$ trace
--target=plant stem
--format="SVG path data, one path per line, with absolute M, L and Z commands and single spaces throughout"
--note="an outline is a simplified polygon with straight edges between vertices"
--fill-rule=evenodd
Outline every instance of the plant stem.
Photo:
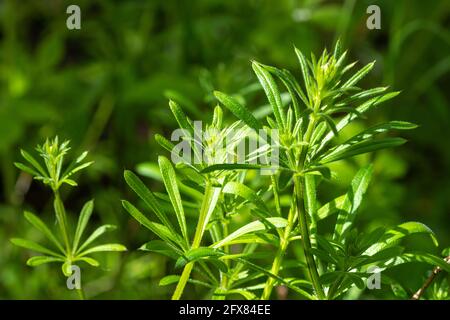
M 282 263 L 283 257 L 284 257 L 289 244 L 289 240 L 291 231 L 293 227 L 294 219 L 295 214 L 293 209 L 289 211 L 287 226 L 285 227 L 283 236 L 280 239 L 280 245 L 279 247 L 271 268 L 271 273 L 278 276 L 279 271 Z M 273 277 L 269 277 L 266 282 L 261 299 L 266 300 L 270 299 L 271 294 L 276 281 Z
M 82 300 L 86 300 L 85 294 L 83 289 L 81 286 L 81 288 L 76 290 L 81 301 Z
M 428 287 L 429 287 L 434 280 L 435 278 L 442 270 L 440 267 L 435 267 L 432 272 L 432 273 L 427 279 L 420 289 L 412 296 L 411 300 L 419 300 L 420 298 Z M 444 259 L 447 263 L 450 263 L 450 256 L 449 256 Z
M 282 214 L 280 201 L 279 196 L 278 184 L 276 175 L 271 175 L 271 181 L 273 190 L 275 206 L 276 206 L 276 210 L 279 216 L 283 215 Z
M 297 210 L 298 214 L 303 247 L 308 269 L 311 281 L 316 294 L 319 299 L 325 299 L 324 292 L 320 282 L 318 273 L 317 268 L 314 257 L 311 251 L 311 243 L 308 223 L 302 195 L 302 182 L 300 176 L 294 176 L 294 189 L 296 201 Z
M 193 268 L 194 264 L 194 262 L 190 262 L 185 265 L 185 266 L 182 273 L 176 288 L 173 294 L 172 299 L 173 300 L 178 300 L 180 299 L 188 280 L 189 280 L 190 274 Z
M 54 193 L 55 198 L 54 201 L 54 208 L 58 223 L 60 230 L 66 246 L 67 255 L 71 256 L 71 246 L 69 238 L 69 236 L 67 228 L 67 219 L 65 210 L 64 205 L 60 197 L 58 190 L 55 190 Z
M 204 231 L 209 220 L 210 215 L 214 209 L 218 196 L 218 191 L 220 194 L 220 190 L 218 188 L 214 188 L 212 184 L 208 181 L 205 186 L 204 196 L 202 202 L 200 210 L 199 218 L 198 222 L 194 236 L 193 242 L 190 249 L 195 249 L 200 246 Z M 190 274 L 194 266 L 194 262 L 188 262 L 185 266 L 172 298 L 172 300 L 178 300 L 180 299 L 188 280 L 189 280 Z

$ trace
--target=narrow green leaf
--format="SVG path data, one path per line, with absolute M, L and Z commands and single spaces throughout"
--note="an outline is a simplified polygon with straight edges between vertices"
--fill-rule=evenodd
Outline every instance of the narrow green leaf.
M 29 153 L 24 150 L 21 150 L 21 154 L 38 172 L 44 177 L 48 177 L 47 173 L 35 158 L 29 154 Z
M 94 267 L 97 267 L 101 264 L 98 261 L 92 258 L 88 257 L 78 257 L 74 259 L 74 263 L 76 261 L 83 261 Z
M 172 152 L 172 151 L 175 146 L 175 145 L 164 137 L 159 134 L 155 134 L 155 136 L 154 137 L 158 144 L 159 144 L 165 149 L 170 152 Z
M 310 229 L 311 242 L 314 247 L 316 244 L 317 227 L 316 218 L 317 202 L 316 193 L 316 184 L 314 175 L 310 174 L 304 174 L 304 202 L 306 214 L 309 216 L 310 224 Z
M 27 221 L 28 221 L 36 228 L 40 231 L 58 248 L 62 254 L 65 254 L 65 250 L 56 237 L 52 232 L 41 219 L 32 213 L 25 210 L 24 215 Z
M 289 71 L 284 69 L 282 70 L 271 66 L 260 64 L 263 68 L 267 70 L 271 73 L 279 78 L 287 89 L 290 95 L 294 108 L 296 119 L 299 119 L 300 115 L 300 107 L 297 100 L 297 96 L 302 100 L 306 107 L 309 103 L 303 91 L 298 83 L 294 77 Z
M 356 109 L 359 114 L 363 114 L 372 108 L 377 106 L 383 102 L 387 101 L 397 96 L 401 92 L 391 92 L 382 96 L 373 98 L 365 102 L 356 108 Z M 345 116 L 336 124 L 336 128 L 338 132 L 339 132 L 355 119 L 359 117 L 357 114 L 352 113 Z M 323 150 L 326 145 L 333 139 L 335 133 L 330 132 L 323 138 L 321 142 L 319 147 L 315 149 L 314 155 L 319 154 L 321 150 Z
M 178 275 L 167 275 L 160 280 L 159 285 L 161 286 L 165 286 L 173 284 L 178 283 L 180 276 Z M 206 287 L 211 289 L 215 288 L 213 286 L 205 282 L 193 279 L 189 279 L 188 282 L 189 283 Z
M 159 283 L 160 286 L 165 286 L 173 284 L 178 283 L 180 276 L 178 275 L 168 275 L 162 278 L 161 279 Z
M 363 254 L 371 256 L 384 249 L 397 244 L 401 239 L 412 234 L 422 233 L 429 234 L 431 238 L 437 247 L 438 243 L 433 231 L 430 228 L 423 224 L 418 222 L 406 222 L 386 231 L 383 237 L 379 241 L 368 248 Z
M 180 127 L 180 128 L 190 131 L 188 132 L 193 132 L 194 128 L 192 122 L 185 114 L 180 106 L 175 102 L 171 100 L 169 102 L 169 106 L 176 120 Z
M 341 42 L 339 38 L 336 42 L 333 53 L 333 55 L 336 60 L 337 61 L 341 56 L 342 47 L 341 46 Z
M 315 296 L 312 295 L 305 291 L 306 290 L 301 289 L 280 277 L 253 263 L 243 258 L 238 258 L 238 261 L 252 269 L 260 272 L 271 278 L 275 279 L 278 283 L 286 285 L 286 286 L 302 296 L 305 297 L 310 300 L 316 300 Z
M 228 109 L 237 117 L 250 127 L 257 130 L 261 129 L 263 127 L 260 123 L 247 108 L 243 106 L 234 98 L 224 93 L 218 91 L 214 91 L 214 95 L 219 101 L 222 104 Z
M 194 262 L 198 260 L 208 258 L 215 257 L 219 257 L 223 255 L 223 253 L 213 248 L 205 247 L 201 247 L 197 248 L 191 249 L 184 253 L 183 256 L 179 257 L 175 265 L 175 268 L 180 268 L 184 266 L 186 264 L 190 262 Z
M 250 188 L 239 182 L 235 181 L 231 181 L 226 184 L 222 190 L 224 193 L 231 194 L 241 197 L 257 206 L 259 209 L 268 215 L 269 210 L 263 200 L 259 197 L 257 193 Z
M 218 248 L 226 245 L 230 242 L 246 234 L 260 231 L 267 230 L 267 224 L 261 221 L 253 221 L 235 231 L 226 237 L 222 240 L 212 245 L 213 248 Z M 267 221 L 277 228 L 284 228 L 287 224 L 286 219 L 279 217 L 275 217 L 271 218 L 267 218 Z
M 375 61 L 373 61 L 365 66 L 357 72 L 341 86 L 344 88 L 346 88 L 354 86 L 357 83 L 369 73 L 373 68 L 375 64 Z
M 210 173 L 216 171 L 232 171 L 242 169 L 242 170 L 255 169 L 269 168 L 270 167 L 265 165 L 247 164 L 232 163 L 228 164 L 217 164 L 209 166 L 205 168 L 200 172 L 203 173 Z
M 17 162 L 15 162 L 14 165 L 19 169 L 27 173 L 28 173 L 33 176 L 40 176 L 40 174 L 35 170 L 21 163 Z
M 79 165 L 74 168 L 69 170 L 68 172 L 63 174 L 62 176 L 64 180 L 67 180 L 67 178 L 73 175 L 83 169 L 86 168 L 94 163 L 94 161 L 90 161 Z
M 450 272 L 450 264 L 441 258 L 428 253 L 416 252 L 412 252 L 410 253 L 405 253 L 400 256 L 390 259 L 382 264 L 383 265 L 377 264 L 381 271 L 387 269 L 406 263 L 417 262 L 425 263 L 435 267 L 435 266 L 439 267 L 447 272 Z
M 74 252 L 80 252 L 102 235 L 105 233 L 116 229 L 116 226 L 107 224 L 99 227 L 92 233 L 80 247 L 79 249 Z
M 162 254 L 176 260 L 180 255 L 181 251 L 175 247 L 171 246 L 171 244 L 160 240 L 152 240 L 142 245 L 138 250 L 154 252 Z
M 346 145 L 346 147 L 335 149 L 321 157 L 318 163 L 325 164 L 349 158 L 358 155 L 371 152 L 378 150 L 383 149 L 399 146 L 405 143 L 407 141 L 402 138 L 385 138 L 381 139 L 363 141 L 350 145 Z
M 247 300 L 257 300 L 258 298 L 255 294 L 247 290 L 241 289 L 233 289 L 225 292 L 224 294 L 227 295 L 237 294 L 242 296 L 243 297 Z
M 345 194 L 343 195 L 338 197 L 332 200 L 321 207 L 317 212 L 317 220 L 321 220 L 324 219 L 341 210 L 344 204 L 347 200 L 347 195 Z
M 187 230 L 185 215 L 183 206 L 177 183 L 177 181 L 174 169 L 172 165 L 168 159 L 162 156 L 158 156 L 158 161 L 160 169 L 164 184 L 173 206 L 183 237 L 188 244 L 189 242 L 189 238 Z
M 204 233 L 213 213 L 221 193 L 221 188 L 214 187 L 207 183 L 202 201 L 202 204 L 200 210 L 197 227 L 196 229 L 194 238 L 192 243 L 192 247 L 196 248 L 196 247 L 200 246 Z
M 121 251 L 125 251 L 127 250 L 126 247 L 120 244 L 110 243 L 112 244 L 104 244 L 90 248 L 82 252 L 78 255 L 78 257 L 82 257 L 89 254 L 97 252 L 110 252 Z
M 329 150 L 328 152 L 323 155 L 323 157 L 327 157 L 329 155 L 341 152 L 346 149 L 351 147 L 351 146 L 361 142 L 367 141 L 372 138 L 379 134 L 387 132 L 391 130 L 409 130 L 417 128 L 417 125 L 409 122 L 401 121 L 391 121 L 386 123 L 380 124 L 367 129 L 358 134 L 357 134 L 346 141 Z
M 338 136 L 339 134 L 335 124 L 333 120 L 329 115 L 322 113 L 320 113 L 320 115 L 325 121 L 328 127 L 335 136 Z
M 299 61 L 306 89 L 311 88 L 312 82 L 309 71 L 307 63 L 305 58 L 301 51 L 299 49 L 295 48 L 295 51 Z
M 283 109 L 280 93 L 276 84 L 270 73 L 263 68 L 255 61 L 252 62 L 252 67 L 260 82 L 272 107 L 274 114 L 276 120 L 281 130 L 282 129 L 286 128 L 286 121 Z
M 35 267 L 44 264 L 54 262 L 62 262 L 65 260 L 61 258 L 60 258 L 45 256 L 36 256 L 29 258 L 26 263 L 29 266 Z
M 166 215 L 163 211 L 154 195 L 134 173 L 128 170 L 124 170 L 124 177 L 127 183 L 133 190 L 144 202 L 156 215 L 165 226 L 171 230 L 175 230 L 172 224 Z
M 33 251 L 60 258 L 64 259 L 64 256 L 55 252 L 36 243 L 32 241 L 26 239 L 18 238 L 13 238 L 9 240 L 14 244 L 14 245 L 28 249 Z
M 123 206 L 130 215 L 134 217 L 137 221 L 154 233 L 163 240 L 167 242 L 171 242 L 178 245 L 183 248 L 185 245 L 181 239 L 181 236 L 176 233 L 171 232 L 166 226 L 156 223 L 151 221 L 136 208 L 132 204 L 125 200 L 123 200 L 122 203 Z
M 333 239 L 337 241 L 341 241 L 345 238 L 345 234 L 349 231 L 352 225 L 358 209 L 362 201 L 362 199 L 368 187 L 372 174 L 374 166 L 370 165 L 360 169 L 355 176 L 352 181 L 350 189 L 347 193 L 345 198 L 342 204 L 338 215 L 334 233 Z
M 94 204 L 94 200 L 91 200 L 86 203 L 83 207 L 80 214 L 77 225 L 74 238 L 73 245 L 73 252 L 76 252 L 80 241 L 84 231 L 87 225 L 91 215 L 93 211 Z

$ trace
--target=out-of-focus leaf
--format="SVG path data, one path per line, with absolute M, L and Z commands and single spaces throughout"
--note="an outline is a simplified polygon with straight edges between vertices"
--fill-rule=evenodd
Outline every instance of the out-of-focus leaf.
M 42 246 L 32 241 L 26 239 L 16 238 L 12 238 L 10 241 L 15 245 L 21 247 L 34 251 L 48 255 L 64 259 L 64 256 Z
M 77 256 L 80 257 L 93 253 L 98 252 L 110 252 L 121 251 L 125 251 L 127 250 L 126 247 L 120 244 L 116 244 L 112 243 L 113 244 L 104 244 L 90 248 L 82 252 Z
M 62 262 L 65 260 L 61 258 L 60 258 L 45 256 L 36 256 L 29 258 L 27 261 L 27 265 L 34 267 L 37 266 L 48 263 L 55 262 Z

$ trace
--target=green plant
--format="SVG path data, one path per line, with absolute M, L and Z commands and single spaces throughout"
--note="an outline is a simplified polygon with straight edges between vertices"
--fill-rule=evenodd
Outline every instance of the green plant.
M 210 140 L 197 141 L 192 139 L 193 123 L 175 102 L 170 102 L 170 107 L 180 127 L 186 134 L 185 142 L 192 147 L 201 143 L 203 150 L 208 149 L 213 140 L 221 140 L 223 135 L 219 133 L 238 126 L 243 129 L 236 137 L 237 142 L 245 140 L 247 129 L 262 130 L 271 138 L 273 131 L 279 135 L 280 167 L 254 189 L 250 177 L 255 177 L 255 169 L 264 169 L 268 166 L 249 163 L 228 163 L 201 158 L 193 165 L 190 157 L 179 157 L 175 168 L 166 157 L 159 157 L 159 172 L 152 171 L 151 175 L 163 181 L 168 194 L 152 193 L 132 171 L 125 171 L 125 180 L 159 219 L 161 223 L 153 222 L 128 201 L 123 201 L 124 208 L 137 220 L 160 238 L 144 244 L 141 249 L 166 255 L 176 260 L 175 267 L 183 267 L 182 275 L 168 275 L 161 280 L 160 285 L 177 284 L 172 298 L 180 299 L 187 283 L 206 287 L 213 298 L 223 298 L 230 295 L 240 295 L 248 299 L 271 299 L 274 286 L 283 285 L 299 296 L 309 299 L 330 299 L 343 298 L 353 286 L 363 289 L 373 266 L 382 271 L 407 262 L 416 261 L 438 266 L 450 272 L 450 265 L 440 258 L 429 253 L 407 252 L 398 244 L 403 237 L 417 233 L 429 234 L 437 246 L 433 232 L 423 224 L 416 222 L 406 222 L 392 228 L 380 228 L 368 233 L 358 231 L 353 224 L 372 175 L 373 168 L 371 164 L 362 167 L 354 177 L 348 192 L 322 205 L 318 198 L 318 188 L 323 181 L 333 179 L 332 163 L 381 149 L 402 145 L 406 141 L 402 138 L 378 136 L 390 131 L 415 129 L 416 125 L 402 121 L 392 121 L 376 125 L 344 140 L 340 137 L 348 125 L 382 103 L 395 97 L 399 92 L 386 93 L 386 86 L 364 90 L 356 86 L 374 67 L 374 61 L 350 76 L 346 76 L 356 63 L 345 64 L 346 52 L 342 53 L 339 41 L 331 54 L 326 49 L 318 59 L 312 54 L 309 61 L 296 49 L 303 81 L 301 86 L 290 72 L 253 61 L 252 67 L 269 101 L 274 116 L 266 118 L 267 125 L 263 124 L 237 98 L 221 92 L 214 93 L 219 102 L 242 121 L 227 127 L 222 122 L 222 110 L 216 106 L 211 127 L 217 130 Z M 321 220 L 337 215 L 332 234 L 320 231 Z M 173 155 L 175 145 L 157 134 L 156 140 Z M 189 219 L 197 220 L 194 241 L 190 241 Z M 278 87 L 280 82 L 290 98 L 286 104 Z M 180 230 L 173 227 L 169 214 L 174 211 Z M 399 284 L 384 275 L 383 281 L 395 287 Z M 238 222 L 241 226 L 229 233 L 229 224 Z M 297 258 L 286 260 L 290 250 L 295 252 Z M 254 219 L 247 223 L 237 218 L 250 216 Z M 221 152 L 220 143 L 211 148 Z M 287 197 L 289 203 L 282 203 L 282 197 Z M 205 231 L 209 231 L 210 239 L 205 238 Z M 197 272 L 197 279 L 192 276 L 192 270 Z M 225 154 L 234 149 L 234 144 Z M 268 248 L 275 250 L 274 256 Z
M 77 186 L 76 181 L 72 179 L 74 174 L 91 165 L 94 162 L 83 162 L 88 152 L 83 153 L 64 169 L 64 163 L 65 157 L 70 149 L 68 140 L 60 144 L 57 137 L 52 140 L 46 140 L 44 144 L 35 148 L 45 163 L 44 167 L 30 154 L 21 149 L 21 154 L 29 164 L 15 163 L 16 167 L 33 176 L 37 180 L 50 187 L 54 194 L 53 206 L 59 231 L 59 235 L 53 231 L 36 215 L 28 211 L 24 212 L 25 219 L 43 234 L 51 243 L 52 247 L 47 247 L 27 239 L 17 238 L 10 239 L 13 244 L 42 254 L 28 259 L 26 264 L 33 267 L 48 263 L 56 262 L 62 264 L 62 273 L 68 277 L 72 274 L 72 265 L 77 262 L 84 262 L 96 268 L 101 264 L 89 255 L 97 252 L 120 251 L 126 251 L 124 245 L 113 243 L 92 246 L 96 240 L 106 232 L 116 229 L 114 225 L 105 224 L 99 227 L 83 241 L 83 234 L 88 225 L 94 206 L 94 200 L 88 201 L 81 210 L 75 231 L 71 229 L 60 192 L 62 185 L 67 184 L 71 186 Z M 84 299 L 84 294 L 82 288 L 78 288 L 79 296 Z

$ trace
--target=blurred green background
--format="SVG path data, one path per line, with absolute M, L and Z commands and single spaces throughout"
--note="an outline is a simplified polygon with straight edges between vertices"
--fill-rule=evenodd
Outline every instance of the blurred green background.
M 85 288 L 91 298 L 152 299 L 169 298 L 172 288 L 158 287 L 158 280 L 173 268 L 163 257 L 134 251 L 152 235 L 139 227 L 122 209 L 120 198 L 136 199 L 122 180 L 123 169 L 135 169 L 138 164 L 155 160 L 163 151 L 152 138 L 155 133 L 169 134 L 176 126 L 167 106 L 167 97 L 178 100 L 194 120 L 210 119 L 216 102 L 211 94 L 214 89 L 241 96 L 252 111 L 266 103 L 250 65 L 252 59 L 288 69 L 299 76 L 299 69 L 292 45 L 306 52 L 320 53 L 324 47 L 331 48 L 337 37 L 341 38 L 351 57 L 362 65 L 377 59 L 375 70 L 363 81 L 366 88 L 385 85 L 403 93 L 371 114 L 368 121 L 359 123 L 360 128 L 387 119 L 413 121 L 421 126 L 405 135 L 409 143 L 394 150 L 380 152 L 370 157 L 375 163 L 375 175 L 357 221 L 363 230 L 410 220 L 422 221 L 434 230 L 443 248 L 450 246 L 450 89 L 450 0 L 347 1 L 293 0 L 208 1 L 144 0 L 116 1 L 2 0 L 0 7 L 0 299 L 75 298 L 75 293 L 66 290 L 64 276 L 52 264 L 32 269 L 24 264 L 30 252 L 11 246 L 9 238 L 16 236 L 39 240 L 41 236 L 23 219 L 22 210 L 29 209 L 51 222 L 51 193 L 14 167 L 13 162 L 20 159 L 20 147 L 30 151 L 47 137 L 57 135 L 70 141 L 74 152 L 90 150 L 89 158 L 96 163 L 80 176 L 79 188 L 66 189 L 65 196 L 67 209 L 75 216 L 84 202 L 94 197 L 96 201 L 95 218 L 98 222 L 118 224 L 119 228 L 110 237 L 132 249 L 126 254 L 106 255 L 102 270 L 91 269 L 82 275 Z M 358 162 L 336 165 L 337 178 L 326 185 L 323 196 L 327 198 L 345 189 L 357 168 Z M 410 288 L 419 288 L 428 267 L 412 264 L 398 268 L 396 276 Z M 376 3 L 381 9 L 381 30 L 370 30 L 366 27 L 367 7 Z M 66 9 L 72 3 L 81 7 L 81 30 L 68 30 Z M 438 252 L 424 238 L 416 237 L 408 242 L 411 247 Z M 370 293 L 369 298 L 393 298 L 387 290 Z M 193 289 L 188 297 L 200 298 Z

